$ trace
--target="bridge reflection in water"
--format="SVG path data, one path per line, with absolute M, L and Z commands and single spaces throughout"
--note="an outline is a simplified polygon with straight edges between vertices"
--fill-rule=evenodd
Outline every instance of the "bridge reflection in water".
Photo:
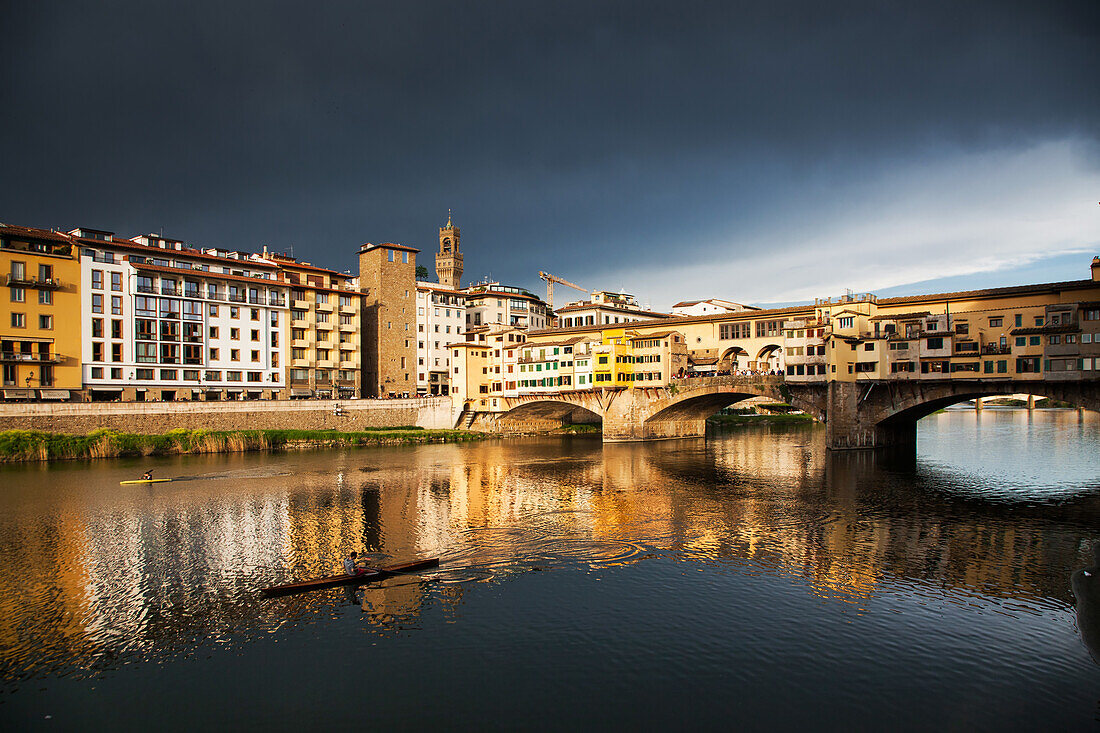
M 1100 539 L 1100 497 L 1088 478 L 1059 476 L 1062 455 L 1049 467 L 1048 482 L 1002 492 L 994 503 L 960 487 L 958 477 L 909 456 L 826 452 L 820 426 L 745 431 L 707 442 L 671 441 L 649 444 L 604 444 L 592 439 L 536 439 L 315 454 L 189 457 L 169 461 L 10 468 L 5 471 L 8 489 L 0 499 L 0 640 L 4 681 L 69 669 L 90 669 L 124 660 L 166 659 L 212 640 L 240 641 L 309 622 L 349 601 L 343 590 L 262 602 L 255 591 L 266 584 L 332 572 L 348 549 L 363 549 L 377 557 L 443 556 L 443 569 L 427 579 L 400 578 L 354 595 L 379 633 L 417 618 L 430 601 L 457 615 L 473 581 L 501 580 L 531 569 L 619 567 L 658 558 L 722 570 L 793 575 L 822 598 L 859 608 L 885 584 L 919 583 L 962 605 L 974 594 L 1042 608 L 1071 608 L 1068 572 L 1089 563 L 1088 539 Z M 1096 416 L 1066 412 L 1043 417 L 1063 436 L 1076 431 L 1078 444 L 1094 451 L 1100 430 Z M 193 478 L 156 488 L 119 486 L 117 482 L 151 464 L 161 473 Z M 1011 462 L 1011 445 L 982 447 Z M 1066 481 L 1080 487 L 1071 495 L 1048 493 Z

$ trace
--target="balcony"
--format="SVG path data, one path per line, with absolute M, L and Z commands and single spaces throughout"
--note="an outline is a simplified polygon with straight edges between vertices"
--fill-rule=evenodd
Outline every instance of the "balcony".
M 291 359 L 291 367 L 296 368 L 306 368 L 310 366 L 310 361 L 307 359 L 301 358 L 303 359 Z
M 178 296 L 182 295 L 182 290 L 178 287 L 173 286 L 162 283 L 160 294 L 168 296 Z
M 981 352 L 982 355 L 1006 355 L 1011 353 L 1011 349 L 1008 345 L 1003 346 L 995 345 L 987 345 L 982 347 Z
M 317 301 L 315 305 L 317 310 L 323 312 L 332 312 L 334 308 L 332 303 L 321 302 Z
M 354 351 L 358 349 L 358 345 L 352 342 L 342 342 L 338 345 L 340 350 L 349 351 Z
M 311 325 L 307 319 L 295 319 L 291 321 L 291 328 L 300 328 L 307 329 Z
M 236 293 L 230 292 L 228 298 L 230 302 L 244 303 L 247 299 L 243 293 Z
M 354 324 L 350 324 L 341 323 L 339 326 L 339 331 L 349 333 L 357 331 L 357 326 Z
M 307 348 L 311 346 L 311 342 L 307 339 L 292 339 L 291 346 L 295 348 Z
M 12 352 L 0 352 L 0 362 L 11 363 L 23 363 L 54 364 L 62 362 L 62 356 L 58 354 L 31 353 L 25 352 Z
M 344 360 L 340 362 L 340 369 L 359 369 L 359 363 L 354 360 Z
M 268 304 L 272 306 L 285 307 L 286 302 L 283 297 L 271 294 L 273 295 L 269 295 Z
M 314 326 L 319 330 L 334 330 L 334 325 L 330 322 L 326 322 L 318 321 Z
M 156 288 L 152 286 L 143 285 L 139 285 L 136 287 L 136 291 L 141 294 L 151 294 L 155 295 L 157 292 Z
M 292 299 L 290 307 L 294 309 L 307 311 L 310 309 L 311 305 L 310 301 L 299 299 Z
M 11 287 L 18 287 L 33 288 L 43 290 L 56 290 L 61 287 L 61 283 L 60 279 L 54 278 L 31 278 L 27 277 L 17 278 L 11 275 L 7 275 L 7 285 Z
M 339 312 L 342 314 L 353 315 L 358 311 L 354 305 L 342 305 L 339 308 Z

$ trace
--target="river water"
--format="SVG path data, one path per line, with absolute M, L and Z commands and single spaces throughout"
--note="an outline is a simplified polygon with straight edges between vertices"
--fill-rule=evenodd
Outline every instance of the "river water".
M 1093 564 L 1091 545 L 1100 540 L 1100 416 L 1090 413 L 985 409 L 983 413 L 947 411 L 920 422 L 916 457 L 826 452 L 820 426 L 729 428 L 702 440 L 609 445 L 587 436 L 325 452 L 104 461 L 0 468 L 0 726 L 7 730 L 119 728 L 277 730 L 346 724 L 379 729 L 511 730 L 700 729 L 1082 730 L 1100 728 L 1100 648 L 1088 650 L 1100 635 L 1100 573 L 1079 574 L 1095 601 L 1078 613 L 1069 575 Z M 377 560 L 440 556 L 441 569 L 370 586 L 264 600 L 259 588 L 331 573 L 352 548 Z M 179 481 L 151 486 L 119 486 L 148 468 Z

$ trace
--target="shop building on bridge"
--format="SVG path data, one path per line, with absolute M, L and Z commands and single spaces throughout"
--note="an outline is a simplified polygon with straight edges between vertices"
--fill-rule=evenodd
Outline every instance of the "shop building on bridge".
M 669 387 L 680 379 L 702 375 L 779 373 L 791 384 L 874 381 L 1080 380 L 1100 378 L 1100 258 L 1094 260 L 1089 280 L 879 299 L 870 293 L 818 300 L 814 304 L 778 309 L 753 310 L 626 324 L 584 325 L 529 332 L 513 366 L 505 349 L 500 374 L 518 369 L 518 383 L 512 389 L 509 379 L 479 387 L 476 373 L 462 363 L 463 347 L 452 345 L 453 372 L 465 376 L 473 403 L 456 405 L 456 414 L 474 409 L 488 412 L 505 409 L 496 397 L 550 395 L 580 391 Z M 580 381 L 578 350 L 592 363 L 592 385 Z M 648 353 L 641 344 L 661 343 L 660 353 Z M 484 375 L 495 378 L 496 363 Z M 565 371 L 564 362 L 571 361 L 572 372 Z

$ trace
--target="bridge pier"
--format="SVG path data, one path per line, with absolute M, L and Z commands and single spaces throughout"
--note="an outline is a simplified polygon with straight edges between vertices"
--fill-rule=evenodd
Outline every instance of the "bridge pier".
M 882 385 L 850 382 L 829 382 L 827 387 L 826 442 L 829 449 L 838 450 L 892 448 L 916 448 L 916 422 L 903 420 L 895 421 L 878 421 L 870 407 L 877 406 L 882 397 L 874 393 L 876 388 L 884 389 Z

